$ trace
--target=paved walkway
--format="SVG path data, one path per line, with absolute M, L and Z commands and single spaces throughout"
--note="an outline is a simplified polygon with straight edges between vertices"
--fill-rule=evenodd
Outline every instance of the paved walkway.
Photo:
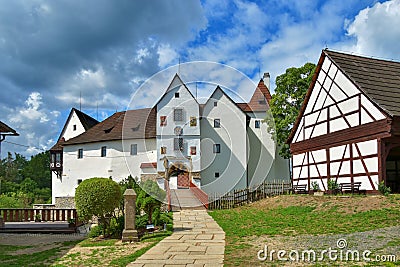
M 200 201 L 194 195 L 190 189 L 173 189 L 175 190 L 171 190 L 171 202 L 172 210 L 175 211 L 186 209 L 194 210 L 195 209 L 204 209 L 204 207 Z
M 221 227 L 208 214 L 206 210 L 182 210 L 173 214 L 174 222 L 174 233 L 161 241 L 134 262 L 129 264 L 130 267 L 170 266 L 223 266 L 225 242 L 225 234 Z

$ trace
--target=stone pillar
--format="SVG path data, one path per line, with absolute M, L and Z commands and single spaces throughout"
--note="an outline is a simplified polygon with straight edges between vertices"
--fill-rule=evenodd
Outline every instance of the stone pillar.
M 125 226 L 122 235 L 122 242 L 126 242 L 139 241 L 137 231 L 135 226 L 136 204 L 136 192 L 132 189 L 127 189 L 124 194 L 124 198 L 125 222 Z

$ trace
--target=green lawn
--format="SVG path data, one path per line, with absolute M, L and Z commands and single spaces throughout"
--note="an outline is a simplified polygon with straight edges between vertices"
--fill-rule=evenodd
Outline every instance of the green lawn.
M 225 262 L 226 266 L 238 265 L 261 264 L 255 260 L 258 247 L 254 245 L 254 240 L 260 240 L 264 237 L 268 238 L 275 237 L 282 239 L 306 235 L 319 235 L 346 234 L 371 230 L 391 226 L 400 225 L 400 198 L 397 194 L 386 198 L 367 197 L 357 196 L 345 198 L 324 196 L 320 197 L 291 195 L 277 197 L 263 200 L 258 203 L 229 210 L 217 210 L 209 213 L 224 230 L 226 234 Z M 248 255 L 242 251 L 253 252 Z M 398 240 L 393 241 L 396 245 Z

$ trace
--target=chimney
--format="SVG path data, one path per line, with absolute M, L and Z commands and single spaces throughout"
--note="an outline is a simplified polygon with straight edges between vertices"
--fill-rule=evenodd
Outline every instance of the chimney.
M 269 72 L 265 72 L 267 73 L 264 73 L 263 78 L 264 83 L 267 87 L 269 91 L 270 89 L 270 76 Z

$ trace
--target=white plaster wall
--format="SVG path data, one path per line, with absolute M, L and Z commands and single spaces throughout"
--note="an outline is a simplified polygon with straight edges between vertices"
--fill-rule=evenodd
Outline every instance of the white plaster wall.
M 66 141 L 83 133 L 84 131 L 85 133 L 85 129 L 82 124 L 75 112 L 76 111 L 72 111 L 72 114 L 69 121 L 67 123 L 66 121 L 66 126 L 63 133 L 62 132 L 61 137 L 64 137 Z M 76 129 L 74 132 L 73 128 L 73 125 L 76 125 Z
M 157 171 L 165 171 L 162 159 L 165 156 L 184 157 L 191 156 L 193 171 L 199 172 L 201 167 L 200 160 L 200 127 L 199 106 L 197 102 L 190 93 L 187 88 L 176 80 L 172 82 L 171 88 L 168 89 L 166 94 L 162 98 L 157 105 Z M 174 138 L 177 138 L 182 136 L 184 143 L 184 152 L 174 151 Z M 183 121 L 174 121 L 174 108 L 183 108 Z M 160 125 L 160 116 L 167 116 L 167 125 L 162 127 Z M 182 132 L 181 136 L 176 136 L 174 129 L 178 126 L 182 128 Z M 196 126 L 190 126 L 190 117 L 196 117 Z M 190 155 L 190 146 L 196 146 L 196 155 Z M 167 154 L 161 156 L 161 147 L 164 146 L 167 148 Z M 179 92 L 179 98 L 175 98 L 175 93 Z
M 250 117 L 250 122 L 247 129 L 248 139 L 247 151 L 248 161 L 248 173 L 249 187 L 257 186 L 266 180 L 289 180 L 290 178 L 288 160 L 283 159 L 279 154 L 274 141 L 267 130 L 267 124 L 261 121 L 267 116 L 265 112 L 250 112 L 246 114 Z M 260 128 L 255 128 L 255 121 L 260 120 Z
M 235 188 L 246 188 L 247 175 L 246 171 L 247 165 L 246 145 L 247 141 L 246 124 L 246 115 L 227 97 L 218 89 L 213 93 L 212 98 L 205 105 L 201 122 L 201 155 L 202 169 L 201 174 L 202 189 L 209 194 L 215 192 L 221 193 L 230 191 Z M 213 143 L 221 143 L 221 153 L 217 154 L 213 154 Z M 220 118 L 221 128 L 214 128 L 214 119 Z M 214 177 L 214 172 L 219 172 L 221 177 L 217 178 Z M 214 101 L 217 101 L 217 107 L 214 107 Z
M 52 199 L 54 204 L 55 197 L 70 196 L 74 196 L 76 187 L 78 186 L 78 178 L 83 180 L 94 177 L 109 177 L 118 182 L 130 175 L 140 178 L 141 170 L 139 165 L 143 162 L 156 162 L 156 144 L 155 139 L 130 139 L 132 140 L 117 141 L 99 142 L 86 144 L 65 146 L 63 156 L 63 173 L 60 179 L 53 176 Z M 138 144 L 138 155 L 130 156 L 130 144 Z M 107 146 L 107 153 L 106 157 L 101 157 L 101 146 Z M 83 148 L 83 159 L 77 159 L 78 149 Z

